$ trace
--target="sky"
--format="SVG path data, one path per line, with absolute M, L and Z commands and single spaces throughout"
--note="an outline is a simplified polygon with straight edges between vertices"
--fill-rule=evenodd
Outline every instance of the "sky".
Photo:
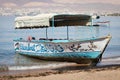
M 114 10 L 119 11 L 120 9 L 120 0 L 0 0 L 0 7 L 8 7 L 17 8 L 15 7 L 22 8 L 30 8 L 37 7 L 46 9 L 49 8 L 56 8 L 61 9 L 65 8 L 72 9 L 79 9 L 77 10 L 82 9 L 94 9 L 98 10 L 97 9 L 101 10 L 105 9 L 103 10 Z

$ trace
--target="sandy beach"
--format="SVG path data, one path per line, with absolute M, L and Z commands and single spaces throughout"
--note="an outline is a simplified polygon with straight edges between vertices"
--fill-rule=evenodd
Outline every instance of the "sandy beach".
M 120 78 L 120 70 L 106 70 L 104 71 L 98 71 L 86 72 L 88 71 L 82 72 L 78 72 L 70 73 L 56 74 L 49 75 L 44 77 L 42 76 L 38 77 L 34 77 L 22 78 L 18 78 L 15 80 L 119 80 Z
M 73 64 L 75 65 L 69 65 L 56 68 L 48 69 L 41 69 L 25 70 L 20 70 L 6 71 L 0 72 L 0 80 L 119 80 L 120 78 L 120 65 L 114 65 L 94 67 L 83 66 L 76 64 L 77 65 Z

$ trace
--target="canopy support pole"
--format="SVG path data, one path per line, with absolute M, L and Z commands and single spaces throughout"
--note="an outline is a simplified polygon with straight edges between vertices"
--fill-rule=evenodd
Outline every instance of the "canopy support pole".
M 92 15 L 90 21 L 91 25 L 90 26 L 92 37 L 92 38 L 96 37 L 94 36 L 93 27 L 93 22 Z
M 46 26 L 46 39 L 48 39 L 48 31 Z
M 69 29 L 67 25 L 67 40 L 69 40 Z
M 53 36 L 55 36 L 54 33 L 54 15 L 52 18 L 52 30 Z

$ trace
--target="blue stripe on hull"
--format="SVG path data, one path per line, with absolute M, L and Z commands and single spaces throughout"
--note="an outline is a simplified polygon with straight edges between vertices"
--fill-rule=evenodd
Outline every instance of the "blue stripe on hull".
M 92 51 L 94 52 L 90 51 L 92 52 L 77 52 L 63 53 L 38 53 L 24 52 L 16 52 L 24 55 L 26 55 L 36 57 L 40 57 L 48 59 L 46 58 L 54 58 L 52 59 L 56 58 L 60 58 L 60 59 L 64 58 L 65 60 L 65 58 L 70 59 L 74 59 L 74 58 L 78 59 L 82 58 L 87 59 L 95 59 L 99 57 L 101 53 L 100 51 Z

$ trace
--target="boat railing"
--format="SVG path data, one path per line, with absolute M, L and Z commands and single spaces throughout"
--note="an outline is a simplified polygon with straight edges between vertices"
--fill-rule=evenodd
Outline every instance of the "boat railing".
M 26 42 L 30 41 L 28 42 L 44 42 L 42 41 L 49 42 L 63 42 L 66 41 L 64 42 L 68 41 L 66 42 L 70 41 L 67 39 L 63 39 L 59 38 L 61 39 L 53 38 L 43 38 L 35 39 L 35 37 L 28 37 L 27 39 L 19 38 L 12 40 L 15 41 Z

